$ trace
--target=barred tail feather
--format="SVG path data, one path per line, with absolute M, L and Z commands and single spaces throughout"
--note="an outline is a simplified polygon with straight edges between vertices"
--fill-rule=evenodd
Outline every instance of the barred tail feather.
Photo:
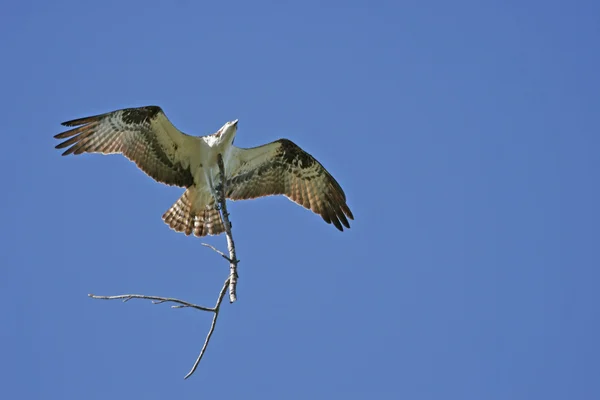
M 178 232 L 182 232 L 189 236 L 192 233 L 198 237 L 209 235 L 217 235 L 225 231 L 225 229 L 219 211 L 214 208 L 214 203 L 210 206 L 205 206 L 198 210 L 194 210 L 194 203 L 192 197 L 191 189 L 187 189 L 178 201 L 168 210 L 164 214 L 162 218 L 169 227 Z

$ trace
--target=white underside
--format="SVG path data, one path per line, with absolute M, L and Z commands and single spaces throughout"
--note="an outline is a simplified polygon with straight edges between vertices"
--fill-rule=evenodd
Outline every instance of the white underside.
M 262 146 L 250 149 L 242 149 L 231 145 L 237 131 L 237 126 L 233 121 L 227 123 L 219 130 L 222 134 L 199 137 L 187 135 L 175 128 L 165 116 L 154 121 L 156 131 L 167 133 L 158 135 L 158 139 L 170 158 L 179 163 L 185 168 L 190 168 L 194 181 L 194 186 L 190 188 L 191 192 L 192 207 L 196 210 L 201 210 L 214 202 L 213 189 L 219 182 L 219 170 L 217 162 L 217 155 L 222 153 L 226 177 L 228 177 L 254 169 L 256 165 L 264 162 L 266 158 L 270 158 L 278 146 L 274 144 Z

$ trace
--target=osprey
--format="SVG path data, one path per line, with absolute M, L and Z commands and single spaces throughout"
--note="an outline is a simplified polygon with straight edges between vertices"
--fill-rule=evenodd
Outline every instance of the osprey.
M 159 106 L 147 106 L 123 109 L 99 115 L 67 121 L 61 124 L 75 128 L 53 136 L 58 139 L 68 139 L 57 145 L 57 149 L 67 148 L 62 155 L 87 153 L 122 154 L 137 165 L 144 172 L 158 182 L 187 189 L 180 198 L 161 218 L 175 231 L 198 236 L 217 235 L 225 231 L 220 215 L 215 203 L 214 188 L 219 181 L 218 154 L 222 154 L 225 172 L 225 193 L 227 198 L 233 200 L 251 199 L 271 195 L 282 195 L 319 215 L 328 223 L 343 231 L 343 226 L 350 228 L 348 220 L 354 218 L 346 202 L 346 196 L 338 183 L 318 161 L 291 141 L 283 138 L 258 147 L 245 149 L 233 146 L 238 120 L 227 122 L 214 134 L 200 137 L 188 135 L 178 130 L 168 119 Z

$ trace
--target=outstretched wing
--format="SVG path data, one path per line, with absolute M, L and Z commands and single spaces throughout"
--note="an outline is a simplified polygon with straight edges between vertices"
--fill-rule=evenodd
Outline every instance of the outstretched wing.
M 249 199 L 271 195 L 284 195 L 298 204 L 320 215 L 328 223 L 333 223 L 339 231 L 343 231 L 342 225 L 349 229 L 348 218 L 353 220 L 353 216 L 346 202 L 346 195 L 338 183 L 318 161 L 288 139 L 281 139 L 276 141 L 256 148 L 244 149 L 234 147 L 232 156 L 231 171 L 226 171 L 227 179 L 227 197 L 233 200 Z
M 189 168 L 189 160 L 184 156 L 185 152 L 180 150 L 185 148 L 194 137 L 186 135 L 175 128 L 167 118 L 159 106 L 149 106 L 145 107 L 123 109 L 99 115 L 64 122 L 62 125 L 76 127 L 53 137 L 60 139 L 71 138 L 56 145 L 57 149 L 67 148 L 62 155 L 87 153 L 122 154 L 135 163 L 143 171 L 151 177 L 162 183 L 184 187 L 190 187 L 193 183 L 193 178 Z

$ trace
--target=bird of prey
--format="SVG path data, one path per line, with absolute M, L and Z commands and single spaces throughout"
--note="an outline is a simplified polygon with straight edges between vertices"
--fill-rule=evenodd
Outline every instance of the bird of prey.
M 215 200 L 215 186 L 219 181 L 218 153 L 222 154 L 225 173 L 225 193 L 227 198 L 233 200 L 251 199 L 271 195 L 284 195 L 289 199 L 321 216 L 327 224 L 332 224 L 341 231 L 350 227 L 348 219 L 354 219 L 341 186 L 317 160 L 288 139 L 280 139 L 264 145 L 246 149 L 233 146 L 238 120 L 227 122 L 216 133 L 205 136 L 190 136 L 178 130 L 168 119 L 159 106 L 146 106 L 137 108 L 126 108 L 99 115 L 67 121 L 61 124 L 74 128 L 54 136 L 58 139 L 67 139 L 56 146 L 57 150 L 67 148 L 62 155 L 87 153 L 122 154 L 137 165 L 144 172 L 158 182 L 187 189 L 175 204 L 161 217 L 173 230 L 201 237 L 207 235 L 217 235 L 225 231 Z

